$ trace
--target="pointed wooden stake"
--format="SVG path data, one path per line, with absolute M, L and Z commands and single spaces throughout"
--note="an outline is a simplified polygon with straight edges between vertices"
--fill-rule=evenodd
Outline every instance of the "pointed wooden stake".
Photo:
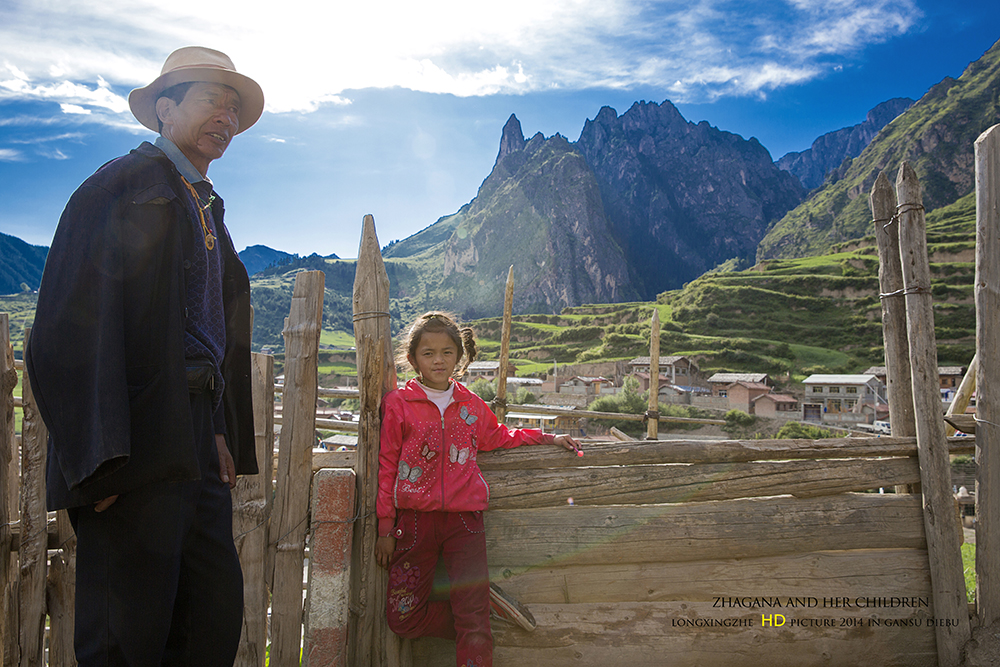
M 507 370 L 509 362 L 509 352 L 512 321 L 513 281 L 513 264 L 509 269 L 506 285 L 503 320 L 502 325 L 501 348 L 497 381 L 496 398 L 493 406 L 498 422 L 503 423 L 507 413 L 507 403 L 506 399 L 507 389 Z
M 976 533 L 977 613 L 980 627 L 988 628 L 1000 619 L 1000 493 L 1000 393 L 998 387 L 997 363 L 1000 359 L 1000 333 L 996 324 L 1000 306 L 1000 208 L 1000 125 L 994 125 L 980 136 L 975 143 L 977 222 L 975 301 L 977 316 L 977 355 L 980 377 L 977 383 L 976 476 Z
M 401 646 L 399 638 L 388 629 L 386 618 L 387 573 L 376 564 L 374 551 L 377 534 L 376 502 L 378 487 L 378 465 L 381 398 L 396 386 L 396 373 L 392 350 L 389 309 L 389 281 L 381 254 L 373 216 L 365 214 L 357 262 L 353 298 L 357 366 L 361 408 L 358 445 L 355 468 L 357 477 L 357 519 L 353 536 L 350 604 L 351 614 L 348 635 L 350 641 L 348 664 L 354 667 L 393 667 L 401 664 Z
M 879 281 L 882 311 L 882 320 L 889 419 L 893 435 L 913 437 L 915 433 L 909 354 L 906 325 L 906 304 L 902 293 L 903 283 L 899 249 L 899 224 L 896 215 L 896 195 L 885 173 L 881 172 L 873 185 L 869 200 L 874 222 L 879 260 Z M 920 493 L 919 485 L 903 485 L 896 488 L 896 493 Z
M 927 253 L 925 220 L 920 184 L 914 171 L 907 162 L 900 167 L 896 182 L 900 223 L 899 240 L 907 316 L 907 329 L 924 518 L 934 603 L 934 614 L 936 619 L 954 619 L 955 625 L 937 625 L 936 632 L 939 666 L 956 667 L 961 663 L 963 648 L 971 636 L 963 570 L 959 546 L 959 529 L 951 489 L 948 443 L 945 439 L 939 385 L 929 262 Z
M 658 406 L 660 343 L 660 325 L 659 310 L 655 305 L 651 322 L 650 355 L 650 368 L 648 408 L 647 415 L 647 440 L 658 440 L 658 421 L 659 417 Z

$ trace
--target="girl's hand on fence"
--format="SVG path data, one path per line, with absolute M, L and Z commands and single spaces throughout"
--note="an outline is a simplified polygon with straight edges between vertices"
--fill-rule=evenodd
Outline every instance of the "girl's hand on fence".
M 396 538 L 392 536 L 381 536 L 377 538 L 375 549 L 375 553 L 378 565 L 384 569 L 388 569 L 390 559 L 395 549 Z
M 232 457 L 227 447 L 224 435 L 216 434 L 216 443 L 218 451 L 220 467 L 220 477 L 223 482 L 228 484 L 231 489 L 235 488 L 236 482 L 235 465 Z
M 582 447 L 580 445 L 575 439 L 568 435 L 564 434 L 562 434 L 555 436 L 553 445 L 554 444 L 561 446 L 581 456 L 583 455 Z
M 94 507 L 95 512 L 103 512 L 115 502 L 119 496 L 117 495 L 110 496 L 96 503 Z

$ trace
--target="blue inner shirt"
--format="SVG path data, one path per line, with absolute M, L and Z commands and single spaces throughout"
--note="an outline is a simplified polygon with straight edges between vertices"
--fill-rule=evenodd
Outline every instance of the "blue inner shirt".
M 193 235 L 192 255 L 185 258 L 190 267 L 187 273 L 186 297 L 187 315 L 185 326 L 185 357 L 189 360 L 209 360 L 215 367 L 214 409 L 218 412 L 224 387 L 224 381 L 220 370 L 225 353 L 226 335 L 222 290 L 223 264 L 218 240 L 211 250 L 207 248 L 204 231 L 199 213 L 200 208 L 211 235 L 219 239 L 212 211 L 213 207 L 208 205 L 214 194 L 212 182 L 201 175 L 173 142 L 161 136 L 154 143 L 173 163 L 183 177 L 195 188 L 201 201 L 197 201 L 186 188 L 183 194 Z M 216 429 L 220 434 L 225 426 L 216 419 Z

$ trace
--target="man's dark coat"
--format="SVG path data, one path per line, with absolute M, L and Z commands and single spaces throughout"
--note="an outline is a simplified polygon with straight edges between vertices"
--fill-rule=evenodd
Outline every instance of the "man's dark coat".
M 155 482 L 200 478 L 196 457 L 184 352 L 187 276 L 191 244 L 199 241 L 185 203 L 186 192 L 175 166 L 160 150 L 147 143 L 102 167 L 73 194 L 64 211 L 47 258 L 26 356 L 29 378 L 42 418 L 50 432 L 47 480 L 49 510 L 84 505 Z M 224 226 L 222 200 L 216 197 L 212 210 L 224 264 L 223 293 L 227 332 L 226 351 L 222 371 L 225 381 L 223 401 L 228 443 L 238 474 L 256 473 L 250 375 L 251 312 L 248 277 Z

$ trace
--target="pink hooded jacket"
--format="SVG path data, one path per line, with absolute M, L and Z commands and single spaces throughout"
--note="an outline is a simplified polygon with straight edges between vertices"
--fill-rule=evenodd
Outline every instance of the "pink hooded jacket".
M 477 464 L 477 452 L 530 444 L 552 444 L 555 436 L 536 429 L 510 429 L 498 423 L 495 416 L 484 401 L 459 383 L 455 383 L 453 398 L 442 417 L 438 407 L 428 399 L 416 379 L 409 381 L 404 388 L 390 392 L 383 400 L 379 461 L 379 487 L 377 509 L 379 536 L 392 535 L 397 509 L 458 512 L 486 510 L 489 499 L 489 489 Z

